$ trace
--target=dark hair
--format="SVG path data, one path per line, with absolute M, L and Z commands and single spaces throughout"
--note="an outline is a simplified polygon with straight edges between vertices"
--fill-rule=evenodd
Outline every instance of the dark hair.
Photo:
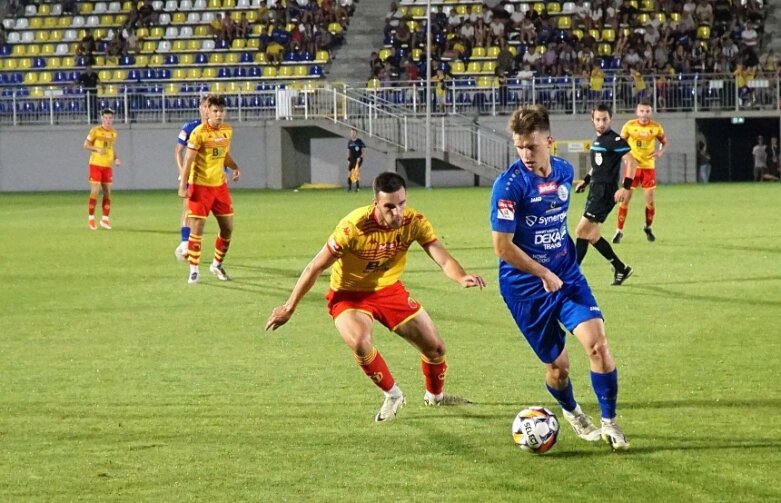
M 528 135 L 534 132 L 550 132 L 550 121 L 547 109 L 541 105 L 524 105 L 513 112 L 508 124 L 508 129 L 511 133 L 521 135 Z
M 611 107 L 605 103 L 599 103 L 593 108 L 592 112 L 592 116 L 593 118 L 593 113 L 597 111 L 602 112 L 607 112 L 610 118 L 612 118 L 613 113 Z
M 224 97 L 217 94 L 211 93 L 206 96 L 206 101 L 209 107 L 213 106 L 217 106 L 221 108 L 226 108 L 226 101 Z
M 376 176 L 373 182 L 373 189 L 375 194 L 382 192 L 389 193 L 394 193 L 403 188 L 406 189 L 406 183 L 403 177 L 393 172 L 384 172 Z
M 643 99 L 642 99 L 638 102 L 638 106 L 641 105 L 650 107 L 652 104 L 650 100 L 645 98 Z
M 101 110 L 101 115 L 114 115 L 114 113 L 113 109 L 109 108 L 105 108 Z

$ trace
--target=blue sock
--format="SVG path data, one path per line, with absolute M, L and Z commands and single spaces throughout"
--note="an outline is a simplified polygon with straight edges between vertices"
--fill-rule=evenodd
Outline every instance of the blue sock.
M 573 388 L 571 383 L 568 379 L 567 385 L 564 389 L 558 390 L 553 388 L 546 384 L 546 386 L 551 395 L 555 398 L 564 410 L 571 412 L 576 409 L 577 403 L 574 398 Z
M 599 373 L 592 371 L 591 376 L 592 386 L 599 402 L 601 410 L 601 417 L 607 419 L 611 419 L 615 417 L 616 413 L 616 408 L 618 388 L 617 373 L 617 369 L 607 373 Z
M 182 226 L 180 231 L 181 233 L 181 241 L 184 242 L 189 240 L 190 232 L 190 227 L 184 226 Z

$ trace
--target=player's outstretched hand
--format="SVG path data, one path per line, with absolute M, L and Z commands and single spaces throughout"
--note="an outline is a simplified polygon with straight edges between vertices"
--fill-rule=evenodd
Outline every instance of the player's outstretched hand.
M 575 188 L 575 192 L 578 193 L 582 193 L 585 189 L 587 185 L 584 181 L 580 181 L 576 186 Z
M 547 292 L 552 293 L 560 290 L 563 285 L 563 281 L 554 273 L 549 270 L 542 278 L 544 290 Z
M 479 275 L 474 275 L 468 274 L 461 278 L 460 283 L 464 288 L 478 287 L 481 289 L 486 286 L 485 280 Z
M 275 330 L 285 324 L 292 316 L 294 312 L 287 307 L 288 306 L 282 305 L 274 308 L 271 314 L 268 318 L 265 327 L 265 331 L 271 330 Z

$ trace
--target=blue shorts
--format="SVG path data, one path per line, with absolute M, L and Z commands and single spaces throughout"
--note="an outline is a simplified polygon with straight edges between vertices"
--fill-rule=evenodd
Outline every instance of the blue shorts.
M 565 333 L 561 325 L 571 332 L 581 323 L 596 318 L 603 317 L 589 286 L 584 280 L 570 286 L 566 286 L 557 292 L 529 300 L 504 299 L 517 325 L 539 359 L 546 364 L 552 363 L 561 354 L 565 346 Z

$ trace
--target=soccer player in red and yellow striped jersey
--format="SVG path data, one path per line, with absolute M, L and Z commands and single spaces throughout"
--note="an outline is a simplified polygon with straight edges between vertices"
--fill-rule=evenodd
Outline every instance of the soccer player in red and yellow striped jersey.
M 651 103 L 646 100 L 641 100 L 636 107 L 636 118 L 629 121 L 622 128 L 620 136 L 628 142 L 631 148 L 631 154 L 638 164 L 631 187 L 633 190 L 640 185 L 644 191 L 646 207 L 644 231 L 648 240 L 653 242 L 656 238 L 652 230 L 652 226 L 655 214 L 655 195 L 656 181 L 655 160 L 660 158 L 668 148 L 669 143 L 661 124 L 651 119 L 652 113 Z M 631 190 L 619 206 L 617 222 L 617 230 L 612 240 L 613 243 L 620 243 L 623 237 L 623 229 L 628 213 L 628 207 L 632 194 Z M 657 149 L 657 141 L 661 147 Z
M 91 186 L 88 209 L 88 224 L 90 229 L 96 230 L 95 212 L 98 194 L 101 189 L 103 194 L 102 207 L 102 217 L 100 225 L 107 230 L 111 229 L 109 216 L 111 199 L 111 188 L 113 180 L 113 167 L 121 164 L 120 159 L 116 156 L 115 147 L 118 134 L 113 127 L 113 110 L 107 108 L 101 111 L 101 125 L 93 127 L 89 132 L 83 147 L 91 152 L 89 160 L 89 175 L 88 180 Z
M 373 321 L 376 320 L 405 339 L 422 353 L 421 366 L 425 382 L 424 402 L 428 405 L 448 405 L 469 402 L 443 391 L 447 366 L 445 344 L 438 334 L 431 318 L 418 302 L 411 297 L 399 279 L 405 267 L 408 249 L 416 241 L 440 267 L 446 276 L 464 287 L 485 287 L 483 277 L 467 273 L 437 238 L 431 225 L 424 215 L 407 206 L 407 194 L 405 180 L 396 173 L 385 172 L 374 179 L 374 201 L 372 205 L 356 209 L 340 221 L 324 246 L 303 271 L 287 301 L 273 310 L 266 323 L 265 330 L 274 330 L 289 321 L 303 297 L 311 289 L 322 272 L 332 266 L 330 288 L 327 297 L 329 311 L 341 336 L 353 352 L 356 361 L 365 373 L 386 395 L 375 421 L 392 421 L 405 401 L 404 395 L 394 379 L 386 363 L 375 346 L 371 337 Z
M 232 181 L 238 181 L 240 177 L 239 168 L 229 153 L 233 132 L 232 128 L 224 122 L 226 102 L 224 98 L 215 94 L 207 95 L 208 111 L 206 121 L 195 128 L 189 137 L 182 176 L 179 187 L 179 197 L 188 198 L 189 222 L 191 230 L 188 242 L 188 259 L 190 266 L 188 284 L 196 283 L 200 280 L 199 266 L 200 262 L 202 237 L 206 219 L 210 212 L 214 214 L 220 230 L 215 242 L 215 254 L 209 270 L 222 282 L 230 279 L 223 267 L 223 261 L 229 247 L 233 229 L 233 206 L 224 172 L 226 166 L 233 170 Z

